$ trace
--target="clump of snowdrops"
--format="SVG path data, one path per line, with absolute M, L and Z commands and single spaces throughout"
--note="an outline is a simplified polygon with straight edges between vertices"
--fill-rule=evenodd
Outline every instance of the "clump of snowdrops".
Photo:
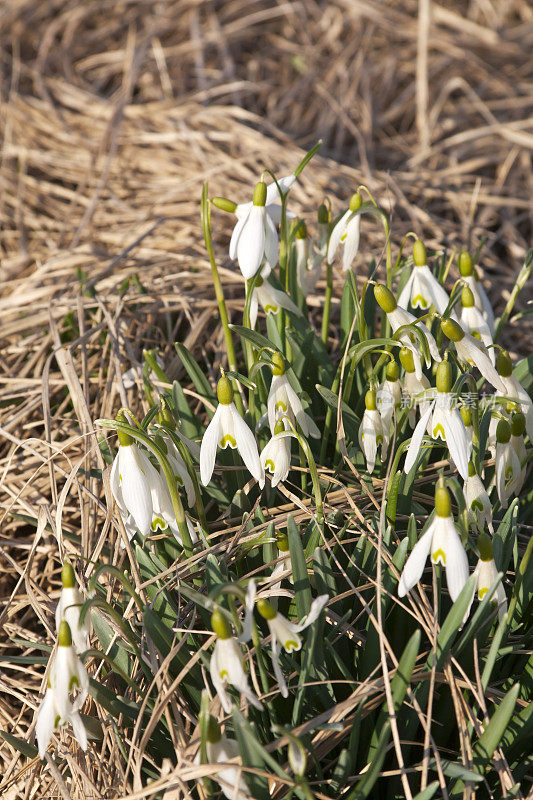
M 170 382 L 159 354 L 147 351 L 143 370 L 126 375 L 133 403 L 97 425 L 117 432 L 115 456 L 102 435 L 117 523 L 127 552 L 120 569 L 101 557 L 83 597 L 70 562 L 64 565 L 57 617 L 58 643 L 47 670 L 45 694 L 36 717 L 38 755 L 56 751 L 60 729 L 84 750 L 97 747 L 98 731 L 94 703 L 89 718 L 80 713 L 88 693 L 113 721 L 114 736 L 125 757 L 125 786 L 135 747 L 144 754 L 136 768 L 137 786 L 187 787 L 194 797 L 221 791 L 226 797 L 293 797 L 400 798 L 460 797 L 475 787 L 478 797 L 521 797 L 531 771 L 532 586 L 530 528 L 531 521 L 532 358 L 513 361 L 499 343 L 519 293 L 530 276 L 533 254 L 529 253 L 508 303 L 498 320 L 483 286 L 482 253 L 429 251 L 416 233 L 393 234 L 387 214 L 363 185 L 338 208 L 324 197 L 314 218 L 300 219 L 291 203 L 291 189 L 316 150 L 311 150 L 291 175 L 280 178 L 265 170 L 244 198 L 210 197 L 206 183 L 201 202 L 202 222 L 227 355 L 216 367 L 217 382 L 179 341 L 174 346 L 190 380 Z M 243 314 L 230 324 L 217 264 L 228 257 L 243 277 Z M 371 216 L 384 227 L 384 264 L 360 257 L 359 243 Z M 235 222 L 227 252 L 215 253 L 211 229 L 225 213 Z M 138 421 L 134 395 L 144 389 L 150 411 Z M 134 589 L 132 574 L 139 574 L 144 592 Z

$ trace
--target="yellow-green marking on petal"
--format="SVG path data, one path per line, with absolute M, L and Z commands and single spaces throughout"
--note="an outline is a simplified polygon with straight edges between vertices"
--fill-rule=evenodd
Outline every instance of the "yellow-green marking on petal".
M 219 441 L 219 446 L 224 449 L 229 445 L 232 449 L 236 449 L 237 445 L 235 438 L 231 434 L 227 434 Z
M 435 564 L 439 563 L 439 559 L 443 565 L 446 565 L 446 557 L 444 552 L 440 547 L 438 550 L 433 553 L 432 552 L 432 557 L 433 561 Z

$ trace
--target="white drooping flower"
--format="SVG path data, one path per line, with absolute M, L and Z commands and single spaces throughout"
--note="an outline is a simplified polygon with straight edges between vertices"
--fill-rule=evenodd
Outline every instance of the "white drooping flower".
M 467 480 L 471 448 L 461 414 L 456 405 L 454 396 L 451 392 L 451 364 L 444 360 L 437 368 L 437 391 L 436 396 L 420 419 L 413 433 L 404 465 L 404 471 L 408 473 L 415 463 L 420 450 L 426 427 L 433 439 L 440 439 L 446 443 L 450 456 L 463 480 Z
M 527 392 L 512 373 L 512 363 L 507 353 L 503 351 L 499 353 L 496 366 L 504 386 L 503 396 L 520 404 L 522 412 L 525 417 L 525 426 L 530 440 L 533 444 L 533 401 Z
M 525 420 L 523 413 L 519 412 L 512 415 L 511 422 L 511 436 L 510 443 L 517 456 L 521 468 L 519 477 L 516 480 L 512 487 L 515 495 L 519 495 L 525 482 L 526 474 L 527 451 L 524 440 Z
M 277 289 L 268 281 L 259 276 L 256 281 L 252 294 L 250 302 L 250 326 L 252 330 L 255 329 L 257 319 L 259 304 L 263 309 L 266 314 L 270 314 L 277 315 L 282 308 L 298 316 L 302 316 L 302 312 L 285 292 Z
M 381 460 L 384 461 L 386 457 L 386 451 L 382 420 L 380 413 L 377 409 L 376 391 L 372 389 L 366 392 L 365 401 L 365 409 L 359 430 L 359 444 L 365 456 L 368 472 L 372 473 L 374 469 L 376 461 L 378 447 L 381 447 Z
M 275 565 L 270 577 L 275 578 L 288 572 L 289 574 L 286 576 L 291 583 L 294 583 L 292 571 L 292 565 L 287 534 L 277 534 L 277 546 L 280 557 Z M 275 603 L 275 597 L 281 588 L 282 577 L 270 587 L 270 592 L 273 597 L 271 602 Z
M 385 380 L 376 393 L 377 407 L 381 417 L 383 433 L 383 449 L 387 453 L 394 423 L 394 413 L 398 414 L 402 404 L 402 387 L 399 377 L 399 369 L 398 365 L 395 361 L 391 361 L 387 366 Z
M 314 292 L 322 270 L 322 265 L 324 258 L 324 253 L 313 246 L 310 248 L 306 230 L 305 223 L 301 222 L 294 242 L 296 261 L 296 272 L 298 284 L 302 292 L 305 297 Z
M 57 652 L 50 669 L 46 694 L 37 712 L 36 735 L 40 759 L 43 758 L 54 730 L 68 724 L 72 725 L 74 735 L 83 751 L 87 750 L 87 733 L 79 712 L 88 694 L 89 679 L 84 666 L 74 650 L 70 628 L 67 621 L 62 620 L 59 627 Z M 73 689 L 76 689 L 76 696 L 71 697 Z
M 273 488 L 279 483 L 285 481 L 290 471 L 291 459 L 291 438 L 295 436 L 290 430 L 286 429 L 287 417 L 276 420 L 274 433 L 263 449 L 260 455 L 261 464 L 266 476 L 267 470 L 272 474 L 271 484 Z
M 264 259 L 272 269 L 278 261 L 279 245 L 278 236 L 275 224 L 270 213 L 267 213 L 266 205 L 268 198 L 268 191 L 265 183 L 261 180 L 255 187 L 252 203 L 246 204 L 247 208 L 239 210 L 237 222 L 231 237 L 229 251 L 230 259 L 238 261 L 239 267 L 245 279 L 250 279 L 258 272 Z
M 398 299 L 398 305 L 405 310 L 410 305 L 414 308 L 420 308 L 427 311 L 432 304 L 440 315 L 444 314 L 450 299 L 447 293 L 427 266 L 427 258 L 426 249 L 421 240 L 416 240 L 413 246 L 413 253 L 414 265 L 411 274 Z
M 84 599 L 77 586 L 76 577 L 71 564 L 66 562 L 61 571 L 62 587 L 60 598 L 56 608 L 56 630 L 59 631 L 60 622 L 64 619 L 69 625 L 76 652 L 80 654 L 86 651 L 89 646 L 90 623 L 88 615 L 80 625 L 80 612 Z
M 456 600 L 469 577 L 468 559 L 459 534 L 455 526 L 451 512 L 451 503 L 449 494 L 447 489 L 438 485 L 435 492 L 435 516 L 425 532 L 415 546 L 406 562 L 401 575 L 398 588 L 399 597 L 405 596 L 421 579 L 427 558 L 430 554 L 433 564 L 441 563 L 445 567 L 448 590 L 452 601 Z
M 286 415 L 294 426 L 296 422 L 300 427 L 304 437 L 320 438 L 320 431 L 309 415 L 305 413 L 300 399 L 290 384 L 286 375 L 284 360 L 280 353 L 276 352 L 272 358 L 273 363 L 272 370 L 273 374 L 267 402 L 268 419 L 271 432 L 274 432 L 277 419 Z
M 271 638 L 271 655 L 274 672 L 283 697 L 288 697 L 288 689 L 279 662 L 280 644 L 289 653 L 301 650 L 302 641 L 299 635 L 303 630 L 315 622 L 329 599 L 328 595 L 321 595 L 312 602 L 308 615 L 301 620 L 299 624 L 293 623 L 277 611 L 271 603 L 264 599 L 258 599 L 257 608 L 260 614 L 267 622 Z
M 499 579 L 499 574 L 494 559 L 493 548 L 491 540 L 487 534 L 484 533 L 479 536 L 477 543 L 480 557 L 474 571 L 477 581 L 477 595 L 480 602 L 494 585 L 498 579 L 498 584 L 491 600 L 491 603 L 498 605 L 498 614 L 500 621 L 507 609 L 507 600 L 504 587 Z
M 487 492 L 471 461 L 469 464 L 469 473 L 467 478 L 464 482 L 463 491 L 469 522 L 476 525 L 481 532 L 483 531 L 485 524 L 492 533 L 492 506 Z
M 414 429 L 416 421 L 416 411 L 418 407 L 423 416 L 430 406 L 434 393 L 426 376 L 423 374 L 419 380 L 416 375 L 415 371 L 414 358 L 411 350 L 405 347 L 401 347 L 399 354 L 400 361 L 405 371 L 403 385 L 409 401 L 409 410 L 408 417 L 409 423 Z
M 464 332 L 459 323 L 449 318 L 441 321 L 441 326 L 444 333 L 455 345 L 458 358 L 465 363 L 476 366 L 485 380 L 492 384 L 497 391 L 504 393 L 505 389 L 504 383 L 493 365 L 489 352 L 483 343 L 469 334 Z
M 231 700 L 226 690 L 227 683 L 234 686 L 248 701 L 258 709 L 262 709 L 262 704 L 250 688 L 244 668 L 244 661 L 240 643 L 232 634 L 230 626 L 222 614 L 217 608 L 212 615 L 211 621 L 213 630 L 217 637 L 210 662 L 210 672 L 213 683 L 225 712 L 230 714 L 232 706 Z
M 430 357 L 425 363 L 428 368 L 431 364 L 431 358 L 438 362 L 442 361 L 437 345 L 433 336 L 425 324 L 420 321 L 412 314 L 397 304 L 393 294 L 388 288 L 377 283 L 374 287 L 374 292 L 377 302 L 384 311 L 394 333 L 405 325 L 415 325 L 421 332 L 427 341 Z M 421 345 L 415 334 L 405 331 L 400 336 L 399 341 L 412 352 L 413 356 L 416 376 L 419 380 L 422 378 Z
M 342 261 L 342 270 L 347 271 L 350 269 L 357 254 L 359 246 L 360 232 L 360 224 L 361 216 L 359 210 L 362 204 L 362 197 L 358 191 L 351 198 L 348 210 L 343 214 L 335 225 L 331 233 L 327 250 L 327 260 L 330 265 L 340 244 L 344 246 Z
M 215 462 L 217 447 L 237 449 L 249 471 L 262 487 L 264 483 L 264 474 L 260 461 L 255 437 L 250 429 L 238 412 L 233 401 L 233 391 L 230 381 L 224 376 L 218 380 L 217 391 L 219 405 L 203 436 L 200 451 L 200 474 L 203 485 L 207 486 L 211 478 Z
M 281 223 L 281 211 L 280 196 L 279 189 L 285 196 L 296 180 L 296 176 L 293 174 L 280 178 L 277 185 L 274 181 L 266 187 L 266 193 L 265 206 L 266 212 L 271 219 L 275 226 Z M 235 209 L 235 214 L 239 220 L 244 217 L 249 213 L 253 206 L 253 201 L 238 204 Z M 287 209 L 286 213 L 288 219 L 296 216 Z M 272 268 L 276 264 L 271 264 Z
M 239 748 L 237 742 L 221 734 L 220 728 L 214 717 L 210 716 L 206 740 L 206 752 L 207 762 L 211 764 L 228 764 L 217 771 L 215 780 L 219 783 L 222 792 L 228 800 L 251 800 L 251 795 L 244 780 L 242 771 L 239 767 L 241 760 Z M 200 753 L 198 753 L 193 762 L 198 765 L 200 761 Z
M 481 311 L 476 307 L 473 293 L 468 286 L 464 286 L 461 296 L 461 306 L 460 323 L 463 329 L 471 336 L 481 341 L 487 349 L 492 364 L 495 365 L 495 352 L 492 346 L 493 342 L 492 334 L 489 326 Z
M 521 465 L 517 454 L 510 441 L 511 437 L 511 427 L 508 421 L 504 419 L 500 419 L 497 425 L 496 438 L 496 452 L 495 456 L 496 476 L 496 487 L 499 500 L 502 508 L 506 508 L 510 497 L 516 494 L 515 488 L 519 483 L 521 476 Z
M 494 313 L 490 302 L 481 282 L 478 278 L 470 254 L 466 251 L 460 252 L 458 264 L 461 276 L 473 295 L 476 309 L 481 312 L 484 319 L 488 326 L 491 336 L 494 336 L 495 326 L 495 322 Z
M 128 434 L 118 431 L 119 445 L 118 452 L 112 465 L 110 481 L 112 493 L 124 521 L 130 514 L 138 531 L 144 536 L 149 532 L 153 517 L 153 503 L 152 496 L 160 490 L 161 480 L 159 473 L 151 463 L 148 457 L 139 447 Z

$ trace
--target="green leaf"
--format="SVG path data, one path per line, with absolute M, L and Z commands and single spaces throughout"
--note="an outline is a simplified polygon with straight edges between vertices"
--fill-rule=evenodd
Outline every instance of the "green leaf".
M 16 737 L 6 731 L 0 730 L 0 736 L 18 751 L 29 758 L 36 758 L 38 755 L 38 749 L 30 743 Z
M 390 720 L 387 720 L 381 729 L 377 743 L 376 753 L 368 769 L 362 778 L 347 796 L 346 800 L 364 800 L 368 797 L 374 786 L 377 780 L 387 753 L 390 735 L 391 725 Z
M 263 350 L 265 349 L 274 352 L 278 351 L 277 346 L 264 336 L 256 331 L 240 325 L 230 324 L 230 329 L 238 334 L 243 339 L 249 342 L 258 350 Z
M 473 765 L 476 772 L 483 774 L 487 766 L 492 763 L 492 759 L 494 752 L 500 743 L 513 714 L 520 689 L 520 684 L 516 683 L 506 694 L 495 711 L 479 740 L 475 742 L 472 749 L 473 757 Z
M 295 600 L 298 619 L 300 619 L 308 613 L 312 602 L 312 597 L 307 568 L 300 532 L 294 521 L 293 517 L 290 514 L 287 518 L 287 530 L 292 569 L 293 573 L 295 596 Z
M 352 409 L 348 406 L 346 402 L 342 401 L 341 405 L 342 417 L 344 426 L 350 440 L 357 443 L 359 429 L 361 422 Z M 316 388 L 327 404 L 332 408 L 335 413 L 337 412 L 338 398 L 331 390 L 317 383 Z
M 435 781 L 430 784 L 423 790 L 414 796 L 413 800 L 431 800 L 435 793 L 439 787 L 439 781 Z
M 189 351 L 182 343 L 175 343 L 174 346 L 179 357 L 197 392 L 211 403 L 216 405 L 216 397 L 212 388 L 203 371 Z
M 436 657 L 436 669 L 439 670 L 442 666 L 461 627 L 467 610 L 470 604 L 475 588 L 477 580 L 476 576 L 472 574 L 469 578 L 450 610 L 442 626 L 439 634 L 437 638 Z M 428 657 L 427 664 L 427 668 L 431 670 L 433 661 L 433 652 Z
M 232 713 L 234 728 L 242 760 L 244 766 L 260 769 L 264 768 L 265 762 L 280 776 L 287 777 L 277 763 L 263 747 L 260 743 L 252 726 L 244 717 L 238 709 L 234 707 Z M 253 800 L 269 800 L 268 780 L 264 777 L 243 771 L 243 776 L 250 788 Z

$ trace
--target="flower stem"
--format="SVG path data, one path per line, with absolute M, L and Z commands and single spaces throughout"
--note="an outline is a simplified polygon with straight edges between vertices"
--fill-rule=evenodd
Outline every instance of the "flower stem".
M 327 282 L 321 331 L 321 338 L 324 345 L 327 346 L 331 306 L 331 301 L 333 289 L 333 273 L 332 266 L 328 261 L 326 265 L 327 271 L 327 277 L 326 275 Z

